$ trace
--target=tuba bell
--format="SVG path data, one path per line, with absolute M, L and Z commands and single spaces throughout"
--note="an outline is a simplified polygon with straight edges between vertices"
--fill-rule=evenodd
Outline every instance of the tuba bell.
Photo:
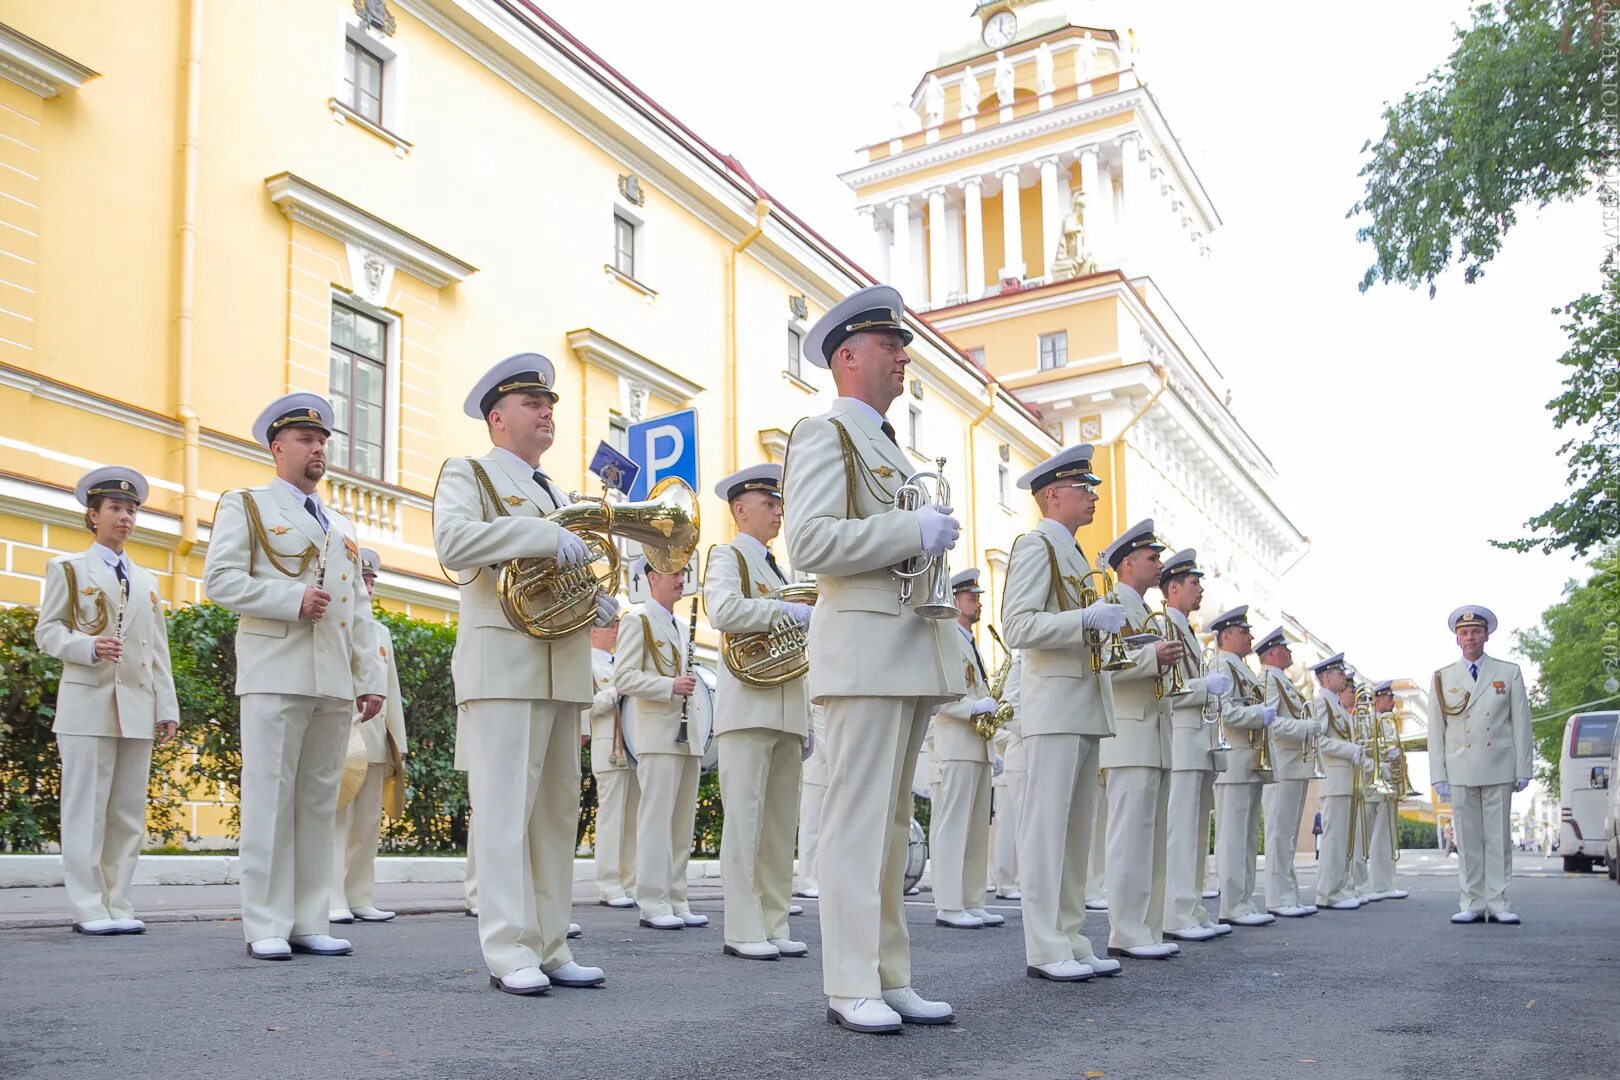
M 935 556 L 922 553 L 911 557 L 890 568 L 890 572 L 900 580 L 899 599 L 902 606 L 910 606 L 916 578 L 924 578 L 929 594 L 915 608 L 917 615 L 932 619 L 956 619 L 958 612 L 952 600 L 948 562 L 945 553 Z M 893 502 L 896 509 L 915 510 L 924 504 L 925 482 L 932 479 L 936 484 L 934 505 L 949 505 L 950 491 L 943 473 L 946 458 L 935 458 L 936 470 L 913 473 L 896 491 Z
M 807 657 L 808 631 L 794 617 L 784 614 L 777 618 L 768 631 L 722 633 L 720 651 L 723 662 L 737 680 L 755 688 L 769 688 L 783 685 L 806 674 L 809 665 Z M 814 605 L 818 598 L 818 587 L 812 583 L 792 583 L 770 591 L 763 598 Z
M 514 629 L 535 638 L 548 641 L 566 637 L 595 621 L 597 593 L 617 593 L 620 559 L 614 540 L 625 539 L 639 542 L 650 565 L 663 573 L 677 573 L 690 561 L 699 541 L 699 510 L 695 494 L 684 481 L 673 477 L 658 482 L 645 502 L 610 504 L 598 498 L 582 499 L 546 515 L 545 519 L 571 531 L 585 543 L 591 557 L 577 566 L 560 565 L 554 557 L 511 559 L 500 566 L 496 589 L 505 616 Z

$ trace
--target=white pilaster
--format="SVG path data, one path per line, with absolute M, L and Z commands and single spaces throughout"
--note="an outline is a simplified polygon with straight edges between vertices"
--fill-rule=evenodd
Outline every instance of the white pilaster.
M 1081 191 L 1084 199 L 1083 222 L 1087 253 L 1100 265 L 1111 252 L 1107 252 L 1108 242 L 1106 220 L 1111 211 L 1109 202 L 1104 191 L 1097 146 L 1085 146 L 1079 152 Z
M 962 186 L 965 221 L 966 259 L 966 285 L 964 290 L 969 299 L 975 299 L 984 293 L 985 285 L 985 260 L 982 215 L 982 186 L 979 178 L 975 177 L 962 182 Z
M 998 275 L 1001 280 L 1012 278 L 1022 279 L 1026 274 L 1022 246 L 1022 229 L 1019 193 L 1019 171 L 1015 167 L 1001 174 L 1003 219 L 1004 263 Z
M 1042 249 L 1040 254 L 1042 273 L 1049 274 L 1055 255 L 1056 241 L 1060 234 L 1063 217 L 1063 209 L 1060 202 L 1058 187 L 1058 157 L 1050 156 L 1039 160 L 1042 219 L 1041 229 Z
M 892 242 L 890 265 L 890 283 L 905 297 L 910 289 L 911 279 L 910 269 L 911 257 L 910 213 L 909 198 L 902 198 L 890 203 L 892 218 Z
M 1150 223 L 1148 217 L 1152 208 L 1145 164 L 1142 159 L 1140 137 L 1134 132 L 1120 137 L 1121 165 L 1119 203 L 1119 215 L 1122 237 L 1120 248 L 1121 258 L 1139 261 L 1147 256 Z
M 928 201 L 928 254 L 929 276 L 928 290 L 929 306 L 933 308 L 945 306 L 949 290 L 948 257 L 950 247 L 946 221 L 945 189 L 941 186 L 926 190 L 925 194 Z

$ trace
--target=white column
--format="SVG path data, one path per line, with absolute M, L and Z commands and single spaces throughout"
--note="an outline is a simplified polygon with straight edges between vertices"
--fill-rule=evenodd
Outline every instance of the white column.
M 1142 159 L 1140 139 L 1136 133 L 1121 136 L 1119 141 L 1121 159 L 1119 216 L 1122 236 L 1120 247 L 1122 259 L 1130 259 L 1139 263 L 1148 256 L 1149 231 L 1152 202 L 1147 184 L 1146 167 Z
M 874 206 L 862 206 L 857 208 L 857 212 L 866 230 L 864 249 L 861 253 L 861 257 L 869 261 L 870 268 L 880 281 L 887 281 L 889 277 L 890 250 L 884 222 L 879 219 Z
M 980 179 L 976 177 L 963 181 L 962 188 L 965 217 L 966 257 L 966 286 L 964 291 L 969 299 L 975 299 L 983 294 L 985 287 L 985 261 L 982 215 L 982 195 Z
M 892 216 L 892 242 L 890 265 L 890 283 L 905 297 L 909 289 L 911 280 L 910 270 L 911 250 L 909 198 L 901 198 L 890 204 Z
M 1105 257 L 1111 253 L 1107 251 L 1107 231 L 1105 223 L 1109 210 L 1102 186 L 1097 146 L 1085 146 L 1079 152 L 1081 190 L 1085 205 L 1083 210 L 1084 242 L 1088 254 L 1100 267 Z
M 999 279 L 1017 278 L 1022 279 L 1025 273 L 1022 245 L 1021 208 L 1019 198 L 1019 172 L 1015 167 L 1001 174 L 1002 191 L 1004 254 L 1004 263 L 999 272 Z
M 945 188 L 936 186 L 925 192 L 928 202 L 928 253 L 929 275 L 928 291 L 929 305 L 932 309 L 945 306 L 949 289 L 948 256 L 950 248 L 945 209 Z
M 1042 239 L 1041 264 L 1043 274 L 1049 274 L 1055 255 L 1056 241 L 1060 234 L 1063 216 L 1058 187 L 1058 157 L 1046 157 L 1039 161 L 1042 220 L 1041 235 Z

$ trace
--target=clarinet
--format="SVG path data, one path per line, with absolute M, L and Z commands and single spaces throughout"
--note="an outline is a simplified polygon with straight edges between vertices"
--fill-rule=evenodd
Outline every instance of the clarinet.
M 694 594 L 692 600 L 687 647 L 686 663 L 684 675 L 693 675 L 693 658 L 697 618 L 698 596 Z M 676 745 L 689 745 L 689 732 L 688 717 L 692 695 L 688 694 L 683 699 L 681 717 L 675 740 Z
M 317 564 L 315 588 L 324 592 L 324 585 L 327 569 L 327 553 L 329 536 L 323 536 L 323 541 L 319 549 Z
M 121 647 L 125 641 L 125 615 L 129 594 L 129 583 L 127 578 L 120 581 L 119 596 L 115 620 L 114 637 Z M 121 655 L 117 662 L 121 663 Z

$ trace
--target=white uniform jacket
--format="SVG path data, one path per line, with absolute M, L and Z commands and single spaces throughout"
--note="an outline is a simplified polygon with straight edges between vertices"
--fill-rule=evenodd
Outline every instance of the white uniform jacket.
M 1313 777 L 1313 765 L 1308 759 L 1307 749 L 1316 725 L 1309 704 L 1292 682 L 1284 669 L 1264 667 L 1265 702 L 1278 710 L 1271 731 L 1271 754 L 1275 780 L 1307 780 Z
M 1115 737 L 1101 745 L 1099 762 L 1103 768 L 1125 767 L 1172 768 L 1170 704 L 1161 699 L 1156 688 L 1162 685 L 1154 646 L 1149 644 L 1127 651 L 1132 667 L 1111 673 L 1114 696 Z M 1141 595 L 1127 585 L 1121 584 L 1116 587 L 1117 600 L 1125 607 L 1127 623 L 1120 635 L 1127 636 L 1145 631 L 1150 613 Z
M 1188 694 L 1172 699 L 1166 698 L 1171 708 L 1171 769 L 1179 771 L 1215 771 L 1214 748 L 1217 744 L 1219 723 L 1204 724 L 1203 713 L 1209 698 L 1201 671 L 1201 646 L 1185 614 L 1170 607 L 1171 639 L 1183 644 L 1186 653 L 1178 664 Z
M 979 699 L 988 695 L 989 675 L 974 652 L 973 643 L 957 623 L 955 629 L 962 672 L 967 691 L 961 699 L 941 705 L 934 714 L 932 736 L 932 759 L 936 762 L 952 761 L 989 762 L 991 758 L 989 742 L 975 733 L 972 722 L 972 706 Z
M 1004 758 L 1004 772 L 1027 772 L 1026 748 L 1022 733 L 1020 696 L 1022 684 L 1023 666 L 1022 654 L 1014 650 L 1014 662 L 1003 687 L 1002 702 L 1013 706 L 1013 719 L 997 732 L 993 745 L 994 750 Z
M 634 740 L 637 756 L 662 753 L 701 756 L 703 748 L 694 739 L 685 744 L 675 742 L 683 709 L 683 699 L 674 696 L 674 683 L 687 669 L 685 628 L 655 604 L 647 603 L 626 614 L 620 621 L 614 664 L 614 686 L 619 694 L 636 697 Z
M 1353 759 L 1355 749 L 1353 717 L 1340 705 L 1336 694 L 1323 688 L 1311 704 L 1313 713 L 1327 720 L 1326 733 L 1318 737 L 1318 750 L 1321 756 L 1321 766 L 1326 778 L 1320 782 L 1319 791 L 1322 796 L 1348 796 L 1352 794 L 1356 770 Z
M 765 594 L 786 584 L 763 558 L 763 547 L 744 539 L 735 544 L 714 545 L 708 555 L 702 596 L 710 625 L 722 633 L 768 632 L 782 617 L 783 601 L 765 598 Z M 744 729 L 762 729 L 788 732 L 802 738 L 807 730 L 807 686 L 803 677 L 772 688 L 755 687 L 740 681 L 722 661 L 717 672 L 715 734 Z
M 377 639 L 377 650 L 380 661 L 385 665 L 387 676 L 386 698 L 381 713 L 366 722 L 356 722 L 366 749 L 366 761 L 372 764 L 389 764 L 390 758 L 386 748 L 391 735 L 396 751 L 403 756 L 407 751 L 404 711 L 399 682 L 396 656 L 390 630 L 379 621 L 373 620 L 373 629 Z
M 1217 774 L 1216 784 L 1260 782 L 1261 778 L 1255 770 L 1259 762 L 1261 742 L 1264 736 L 1264 689 L 1246 662 L 1236 655 L 1223 651 L 1218 654 L 1215 671 L 1227 674 L 1232 680 L 1233 687 L 1222 699 L 1222 721 L 1227 741 L 1231 746 L 1226 770 Z
M 1465 659 L 1435 671 L 1430 686 L 1428 735 L 1431 781 L 1463 786 L 1482 786 L 1509 783 L 1532 775 L 1533 749 L 1531 724 L 1525 687 L 1518 665 L 1482 655 L 1477 679 L 1471 678 Z

